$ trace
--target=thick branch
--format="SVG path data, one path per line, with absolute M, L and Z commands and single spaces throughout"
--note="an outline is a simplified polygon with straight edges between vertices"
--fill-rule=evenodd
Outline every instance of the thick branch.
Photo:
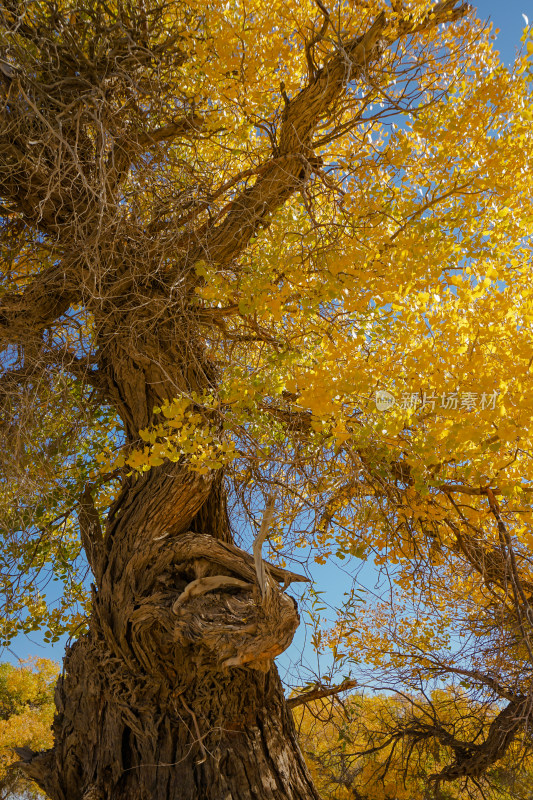
M 518 702 L 509 703 L 495 718 L 490 725 L 486 739 L 480 744 L 459 743 L 443 731 L 437 733 L 437 737 L 444 745 L 448 745 L 448 737 L 455 756 L 455 762 L 431 778 L 438 784 L 443 781 L 450 781 L 465 777 L 477 778 L 481 775 L 493 764 L 502 758 L 519 730 L 525 726 L 531 715 L 531 697 L 527 697 Z
M 37 275 L 23 292 L 9 294 L 3 297 L 0 307 L 0 349 L 12 344 L 25 344 L 38 338 L 42 332 L 66 312 L 77 296 L 77 292 L 67 277 L 66 269 L 63 264 L 52 266 Z
M 385 38 L 387 19 L 384 11 L 376 18 L 366 33 L 345 43 L 330 59 L 311 82 L 292 100 L 286 103 L 276 156 L 261 169 L 261 175 L 253 187 L 245 189 L 231 204 L 228 214 L 220 224 L 208 228 L 198 243 L 198 251 L 193 254 L 193 260 L 203 256 L 213 263 L 224 264 L 231 262 L 241 254 L 258 228 L 299 189 L 303 186 L 320 162 L 311 150 L 312 137 L 318 125 L 330 116 L 335 105 L 344 94 L 349 83 L 356 81 L 379 59 L 384 47 L 408 35 L 463 17 L 469 10 L 469 6 L 463 3 L 456 7 L 456 0 L 447 0 L 436 5 L 428 16 L 415 25 L 406 20 L 400 25 L 395 34 Z
M 343 692 L 351 690 L 357 686 L 357 681 L 348 679 L 339 684 L 331 687 L 321 688 L 318 687 L 291 698 L 287 700 L 288 707 L 292 709 L 300 705 L 305 704 L 320 699 L 336 695 Z
M 97 581 L 101 579 L 104 566 L 104 545 L 103 536 L 98 513 L 92 498 L 92 491 L 94 487 L 90 484 L 87 484 L 80 498 L 80 503 L 78 513 L 81 540 L 90 566 Z

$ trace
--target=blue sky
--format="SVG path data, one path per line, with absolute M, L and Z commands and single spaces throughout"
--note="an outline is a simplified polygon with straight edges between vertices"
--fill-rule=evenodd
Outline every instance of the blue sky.
M 509 63 L 513 60 L 516 50 L 520 45 L 520 39 L 525 23 L 522 15 L 525 14 L 528 18 L 530 23 L 533 23 L 533 0 L 486 0 L 478 3 L 472 3 L 477 9 L 480 18 L 490 18 L 500 31 L 497 38 L 497 45 L 501 53 L 503 62 Z
M 511 63 L 517 50 L 525 23 L 522 15 L 525 14 L 533 24 L 533 0 L 485 0 L 476 4 L 480 18 L 490 18 L 500 31 L 497 38 L 497 46 L 505 63 Z M 298 682 L 298 675 L 306 672 L 310 680 L 312 673 L 323 673 L 328 667 L 328 659 L 323 657 L 319 663 L 310 643 L 310 631 L 302 624 L 291 647 L 278 661 L 281 672 L 289 684 Z M 347 574 L 350 564 L 332 562 L 320 568 L 317 564 L 313 569 L 313 576 L 316 581 L 316 589 L 323 591 L 322 599 L 327 610 L 324 614 L 332 620 L 334 608 L 342 601 L 344 592 L 349 591 L 351 581 Z M 52 646 L 45 643 L 37 632 L 30 636 L 20 636 L 12 643 L 11 647 L 0 652 L 0 660 L 13 662 L 30 656 L 49 657 L 61 662 L 67 637 Z M 366 567 L 361 576 L 365 583 L 372 583 L 372 567 Z M 302 616 L 302 623 L 305 623 L 305 609 Z

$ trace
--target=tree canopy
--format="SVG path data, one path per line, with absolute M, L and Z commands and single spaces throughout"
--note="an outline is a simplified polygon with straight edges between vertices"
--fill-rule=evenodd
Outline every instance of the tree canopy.
M 533 38 L 529 27 L 512 69 L 499 62 L 491 27 L 456 0 L 376 0 L 328 5 L 319 0 L 107 3 L 102 0 L 4 1 L 0 6 L 0 244 L 3 268 L 0 288 L 2 527 L 2 638 L 43 626 L 51 640 L 67 630 L 81 638 L 64 691 L 74 697 L 89 651 L 110 668 L 157 678 L 158 703 L 180 672 L 172 648 L 200 648 L 202 669 L 272 674 L 272 659 L 288 646 L 299 620 L 284 587 L 303 579 L 290 560 L 374 562 L 382 573 L 383 593 L 363 603 L 355 584 L 333 628 L 315 641 L 331 648 L 338 673 L 355 667 L 358 681 L 413 697 L 445 687 L 474 709 L 488 708 L 482 724 L 458 729 L 435 703 L 431 715 L 413 700 L 399 735 L 416 743 L 430 739 L 448 752 L 428 779 L 435 790 L 453 780 L 479 787 L 511 746 L 530 747 L 533 718 L 532 350 L 533 290 L 531 283 Z M 186 696 L 202 764 L 209 760 L 194 708 Z M 58 603 L 48 589 L 51 578 L 65 589 Z M 120 708 L 131 738 L 136 727 L 124 704 Z M 275 797 L 306 797 L 303 776 L 298 789 Z M 108 792 L 108 772 L 90 784 Z M 219 619 L 231 607 L 233 634 Z M 53 782 L 45 785 L 53 798 L 62 796 Z M 267 538 L 270 567 L 260 559 Z

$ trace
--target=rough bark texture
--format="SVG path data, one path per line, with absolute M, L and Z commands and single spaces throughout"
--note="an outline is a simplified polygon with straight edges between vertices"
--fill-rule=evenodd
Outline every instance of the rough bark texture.
M 26 762 L 25 769 L 54 800 L 154 799 L 207 800 L 267 798 L 317 798 L 298 747 L 290 712 L 272 659 L 288 645 L 299 622 L 295 602 L 281 591 L 279 584 L 299 577 L 266 565 L 267 578 L 263 593 L 258 586 L 252 557 L 230 543 L 217 540 L 210 535 L 183 531 L 211 490 L 209 482 L 166 474 L 168 468 L 155 470 L 125 494 L 121 510 L 115 510 L 115 531 L 109 531 L 105 541 L 114 543 L 106 553 L 103 543 L 93 568 L 99 579 L 89 631 L 69 649 L 56 695 L 55 748 Z
M 252 555 L 233 546 L 227 513 L 222 471 L 200 477 L 182 464 L 165 463 L 142 476 L 125 477 L 121 493 L 111 510 L 104 535 L 91 508 L 90 493 L 83 496 L 79 516 L 83 543 L 95 580 L 90 630 L 68 651 L 58 689 L 54 750 L 27 759 L 23 769 L 55 800 L 173 800 L 271 799 L 291 800 L 317 797 L 306 769 L 273 659 L 289 645 L 299 622 L 296 603 L 283 591 L 287 584 L 301 577 L 265 563 L 266 580 L 261 587 Z M 151 328 L 137 315 L 138 296 L 123 297 L 121 308 L 93 305 L 100 335 L 99 374 L 105 393 L 121 415 L 128 439 L 135 443 L 139 429 L 151 424 L 154 405 L 179 393 L 213 386 L 214 377 L 191 325 L 187 341 L 179 343 L 180 318 L 172 319 L 173 307 L 164 303 Z
M 97 798 L 147 798 L 171 800 L 277 798 L 316 798 L 297 745 L 290 713 L 285 709 L 282 690 L 275 668 L 267 673 L 238 670 L 217 672 L 198 670 L 185 658 L 179 668 L 190 671 L 187 685 L 174 689 L 168 686 L 157 686 L 151 680 L 128 671 L 97 642 L 84 636 L 67 655 L 68 673 L 57 689 L 58 715 L 54 730 L 60 746 L 31 764 L 31 771 L 42 783 L 51 797 L 66 800 Z

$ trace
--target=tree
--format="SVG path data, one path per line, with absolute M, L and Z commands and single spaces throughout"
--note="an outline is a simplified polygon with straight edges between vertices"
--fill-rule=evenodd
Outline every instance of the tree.
M 30 785 L 14 764 L 17 759 L 14 748 L 38 748 L 50 747 L 52 743 L 51 725 L 54 712 L 53 694 L 58 670 L 57 665 L 46 659 L 37 659 L 29 663 L 21 663 L 18 667 L 5 663 L 0 665 L 0 794 L 3 799 L 15 796 L 30 798 L 44 797 L 34 785 Z
M 489 657 L 468 674 L 509 700 L 512 723 L 499 746 L 471 761 L 457 744 L 457 767 L 466 775 L 498 759 L 518 730 L 530 731 L 528 558 L 529 372 L 530 66 L 525 55 L 509 73 L 491 49 L 491 31 L 455 0 L 340 4 L 313 2 L 203 4 L 200 0 L 132 3 L 97 0 L 9 2 L 1 7 L 1 82 L 0 185 L 4 271 L 0 309 L 5 527 L 3 565 L 6 640 L 19 627 L 46 625 L 52 638 L 65 628 L 76 632 L 57 691 L 53 749 L 26 755 L 24 770 L 54 799 L 316 798 L 273 660 L 290 642 L 299 621 L 295 602 L 284 589 L 303 577 L 280 564 L 291 544 L 311 544 L 318 560 L 372 548 L 416 571 L 422 553 L 431 566 L 443 551 L 477 574 L 478 621 L 494 611 L 485 641 L 504 631 L 517 663 L 511 687 L 494 679 Z M 375 389 L 409 392 L 423 370 L 434 395 L 389 412 L 386 425 L 373 406 Z M 475 417 L 448 399 L 459 383 L 484 406 Z M 43 586 L 49 573 L 67 587 L 62 606 L 46 605 Z M 84 618 L 84 558 L 91 571 L 90 617 Z M 235 544 L 246 525 L 254 540 L 253 555 Z M 270 543 L 274 565 L 261 560 L 266 537 Z M 444 416 L 435 411 L 439 391 L 447 397 Z M 498 328 L 490 324 L 498 298 Z
M 499 712 L 498 707 L 474 706 L 467 693 L 441 688 L 428 697 L 355 694 L 340 702 L 330 698 L 296 706 L 295 717 L 300 741 L 321 796 L 329 800 L 423 800 L 435 796 L 432 792 L 432 775 L 446 767 L 445 761 L 451 752 L 439 743 L 437 735 L 416 741 L 405 735 L 405 731 L 413 721 L 413 709 L 426 715 L 426 722 L 437 717 L 446 720 L 448 730 L 458 732 L 473 741 L 481 728 L 486 736 L 488 728 Z M 515 745 L 509 748 L 501 762 L 487 769 L 483 790 L 471 784 L 465 787 L 460 779 L 451 782 L 435 795 L 443 800 L 476 799 L 490 797 L 512 800 L 529 798 L 532 781 L 531 755 L 524 760 L 520 747 Z

